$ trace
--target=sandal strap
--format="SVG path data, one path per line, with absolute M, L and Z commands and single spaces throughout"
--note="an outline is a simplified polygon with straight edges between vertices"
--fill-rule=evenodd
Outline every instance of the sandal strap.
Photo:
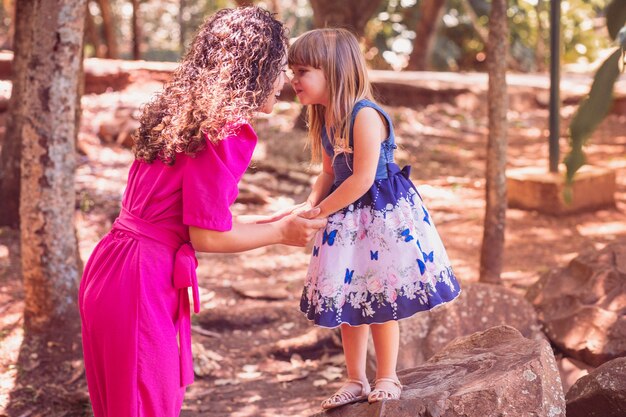
M 364 384 L 361 380 L 355 379 L 348 379 L 347 378 L 346 383 L 351 383 L 358 384 L 361 388 L 362 392 L 364 388 Z
M 382 377 L 375 380 L 375 385 L 379 383 L 380 382 L 387 382 L 392 383 L 399 388 L 402 389 L 403 387 L 399 380 L 392 378 L 386 377 Z

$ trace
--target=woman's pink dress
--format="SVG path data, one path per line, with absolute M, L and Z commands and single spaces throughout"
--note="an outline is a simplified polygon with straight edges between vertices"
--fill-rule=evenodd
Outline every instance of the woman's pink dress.
M 215 144 L 208 142 L 207 148 L 193 157 L 179 154 L 173 167 L 157 161 L 150 164 L 135 161 L 131 167 L 120 214 L 112 229 L 95 248 L 86 266 L 79 290 L 79 304 L 82 321 L 83 348 L 87 381 L 95 417 L 173 417 L 179 415 L 186 385 L 194 381 L 191 352 L 188 286 L 193 288 L 194 308 L 198 309 L 196 270 L 197 262 L 189 240 L 188 226 L 221 231 L 231 230 L 232 218 L 229 208 L 238 194 L 237 184 L 250 162 L 257 138 L 251 126 L 244 123 L 234 134 Z

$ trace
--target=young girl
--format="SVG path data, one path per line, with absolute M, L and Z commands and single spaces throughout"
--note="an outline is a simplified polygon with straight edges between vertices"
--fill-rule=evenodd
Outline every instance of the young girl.
M 323 171 L 318 177 L 307 200 L 307 206 L 320 210 L 319 217 L 328 216 L 328 225 L 315 237 L 312 256 L 301 301 L 301 310 L 317 325 L 329 328 L 341 327 L 348 380 L 336 393 L 321 404 L 326 409 L 366 399 L 370 402 L 399 398 L 402 387 L 395 373 L 399 346 L 399 320 L 450 301 L 459 295 L 460 289 L 432 219 L 416 189 L 409 179 L 409 166 L 401 169 L 394 163 L 395 138 L 391 119 L 372 99 L 365 63 L 356 38 L 344 29 L 320 29 L 305 33 L 294 42 L 289 51 L 289 65 L 294 74 L 291 82 L 301 103 L 308 106 L 312 158 L 323 161 Z M 375 385 L 372 391 L 365 375 L 368 332 L 371 328 L 376 353 L 377 369 Z
M 271 112 L 285 80 L 287 41 L 282 24 L 265 11 L 251 7 L 218 12 L 203 24 L 171 82 L 144 110 L 136 139 L 135 160 L 131 168 L 120 214 L 110 231 L 95 248 L 85 268 L 79 294 L 86 376 L 95 417 L 173 417 L 179 415 L 186 386 L 193 381 L 190 330 L 190 304 L 187 291 L 192 286 L 195 312 L 199 308 L 195 250 L 207 252 L 236 252 L 276 243 L 304 246 L 317 230 L 325 225 L 325 220 L 308 220 L 295 215 L 233 219 L 229 209 L 237 195 L 237 184 L 249 164 L 257 138 L 249 122 L 256 111 Z

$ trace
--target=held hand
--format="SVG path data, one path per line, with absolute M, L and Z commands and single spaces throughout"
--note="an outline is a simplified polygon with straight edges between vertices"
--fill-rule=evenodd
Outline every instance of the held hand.
M 287 245 L 296 246 L 305 246 L 313 237 L 317 231 L 325 226 L 327 221 L 325 218 L 321 219 L 308 219 L 301 216 L 297 216 L 292 214 L 280 220 L 282 233 L 282 243 Z M 318 209 L 315 215 L 319 213 Z M 316 209 L 310 210 L 315 211 Z
M 310 208 L 307 210 L 298 212 L 297 214 L 301 217 L 307 219 L 311 219 L 320 218 L 323 216 L 320 216 L 321 212 L 321 208 L 318 206 L 314 208 Z
M 300 215 L 300 214 L 311 210 L 312 209 L 312 205 L 310 203 L 306 202 L 305 202 L 295 206 L 295 208 L 292 212 L 293 214 Z M 304 217 L 307 218 L 309 217 Z
M 307 208 L 305 207 L 309 205 L 305 202 L 293 206 L 287 207 L 278 211 L 273 214 L 266 216 L 260 221 L 256 222 L 260 224 L 265 223 L 269 223 L 277 221 L 281 219 L 290 214 L 295 213 Z

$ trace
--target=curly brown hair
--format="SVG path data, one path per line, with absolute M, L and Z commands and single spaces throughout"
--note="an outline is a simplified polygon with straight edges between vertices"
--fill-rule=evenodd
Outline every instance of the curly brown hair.
M 136 159 L 151 163 L 157 158 L 169 165 L 175 164 L 177 152 L 193 156 L 206 146 L 205 137 L 216 143 L 231 133 L 234 127 L 251 119 L 252 113 L 261 107 L 269 97 L 285 62 L 288 43 L 285 26 L 268 11 L 255 7 L 240 8 L 220 10 L 205 21 L 194 38 L 189 50 L 174 74 L 172 79 L 156 97 L 144 107 L 139 128 L 134 136 L 135 144 L 134 151 Z

